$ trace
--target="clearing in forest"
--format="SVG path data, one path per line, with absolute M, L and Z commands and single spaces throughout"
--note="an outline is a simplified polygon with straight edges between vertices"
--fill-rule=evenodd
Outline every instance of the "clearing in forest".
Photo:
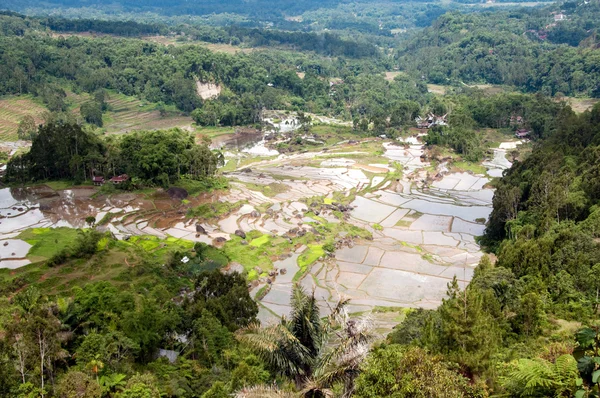
M 404 72 L 396 71 L 389 71 L 385 72 L 385 80 L 389 81 L 393 81 L 397 75 L 405 75 L 405 73 Z
M 447 87 L 441 85 L 433 84 L 427 84 L 428 91 L 431 93 L 435 94 L 442 95 L 446 94 L 447 90 Z

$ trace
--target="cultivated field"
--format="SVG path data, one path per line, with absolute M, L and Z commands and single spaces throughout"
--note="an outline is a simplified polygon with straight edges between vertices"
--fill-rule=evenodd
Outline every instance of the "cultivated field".
M 0 141 L 17 141 L 17 131 L 19 122 L 27 115 L 33 116 L 37 123 L 41 123 L 42 121 L 41 115 L 46 109 L 44 106 L 39 104 L 33 100 L 31 96 L 21 96 L 17 97 L 7 97 L 0 99 Z
M 120 94 L 111 93 L 108 100 L 109 110 L 103 117 L 104 123 L 104 127 L 107 133 L 122 133 L 134 130 L 149 130 L 166 129 L 174 127 L 190 128 L 193 121 L 189 116 L 182 116 L 177 112 L 169 111 L 163 117 L 153 104 L 147 104 L 134 97 L 131 97 Z
M 434 94 L 442 95 L 446 94 L 447 90 L 447 87 L 442 85 L 432 84 L 427 84 L 428 91 Z
M 575 112 L 580 113 L 590 109 L 597 103 L 600 101 L 599 99 L 589 98 L 581 98 L 565 97 L 565 99 L 570 105 Z
M 230 54 L 234 54 L 238 52 L 247 53 L 251 52 L 255 49 L 251 48 L 245 48 L 228 44 L 222 43 L 212 43 L 200 41 L 190 40 L 179 41 L 176 36 L 145 36 L 141 39 L 148 41 L 154 42 L 165 45 L 175 45 L 173 46 L 194 44 L 203 46 L 214 52 L 221 52 Z

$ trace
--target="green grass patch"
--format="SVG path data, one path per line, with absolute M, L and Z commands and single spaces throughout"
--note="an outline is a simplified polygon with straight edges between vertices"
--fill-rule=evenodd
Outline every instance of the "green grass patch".
M 266 284 L 266 285 L 260 288 L 256 293 L 254 298 L 258 301 L 262 300 L 268 293 L 270 291 L 270 287 L 271 285 Z
M 181 178 L 173 184 L 176 187 L 182 188 L 186 190 L 190 196 L 195 196 L 201 193 L 207 192 L 211 192 L 217 190 L 224 190 L 229 188 L 229 182 L 226 178 L 222 177 L 210 177 L 205 179 L 199 180 L 194 180 L 185 178 Z
M 277 158 L 277 156 L 268 156 L 264 157 L 246 157 L 239 159 L 230 159 L 225 166 L 219 169 L 222 172 L 229 172 L 248 167 L 255 163 L 263 161 L 273 160 Z
M 243 265 L 249 280 L 254 280 L 258 279 L 260 275 L 254 268 L 259 268 L 264 272 L 273 268 L 273 263 L 270 257 L 270 252 L 275 252 L 275 249 L 266 244 L 269 238 L 269 235 L 262 235 L 267 238 L 255 238 L 254 241 L 258 240 L 264 244 L 262 245 L 253 244 L 245 245 L 240 244 L 242 238 L 234 237 L 225 244 L 223 248 L 224 253 L 233 261 Z
M 294 276 L 294 280 L 301 278 L 319 258 L 326 255 L 325 247 L 332 245 L 339 233 L 344 232 L 353 237 L 368 239 L 372 239 L 371 232 L 344 222 L 336 223 L 325 223 L 313 225 L 319 236 L 312 232 L 308 232 L 304 236 L 292 238 L 292 242 L 283 237 L 275 237 L 255 231 L 247 232 L 248 245 L 241 245 L 242 239 L 232 235 L 232 239 L 225 243 L 223 250 L 230 259 L 243 265 L 249 280 L 257 280 L 261 274 L 267 272 L 273 268 L 273 262 L 278 260 L 280 256 L 292 252 L 297 245 L 307 245 L 307 250 L 299 256 L 298 261 L 300 271 Z M 263 272 L 258 272 L 255 268 L 259 269 Z
M 269 242 L 270 238 L 269 235 L 265 234 L 253 240 L 250 243 L 250 245 L 254 247 L 258 247 L 262 246 L 268 242 Z
M 43 183 L 46 185 L 51 188 L 55 190 L 64 190 L 73 187 L 74 185 L 72 181 L 64 180 L 58 180 L 56 181 L 50 181 Z
M 250 190 L 260 192 L 267 197 L 274 197 L 279 194 L 289 191 L 290 187 L 286 184 L 274 182 L 266 185 L 246 182 L 239 182 L 243 184 Z
M 400 227 L 406 228 L 410 227 L 410 225 L 415 221 L 413 220 L 399 220 L 396 224 L 395 226 Z
M 124 214 L 124 211 L 121 211 L 117 212 L 109 212 L 104 215 L 100 220 L 96 222 L 96 225 L 100 225 L 99 226 L 108 224 L 109 223 L 110 223 L 113 218 Z
M 212 220 L 217 219 L 223 217 L 240 209 L 248 201 L 239 201 L 234 203 L 226 202 L 222 202 L 218 202 L 210 203 L 203 204 L 194 208 L 188 210 L 187 216 L 191 218 L 197 218 L 201 220 Z
M 90 258 L 68 258 L 66 262 L 49 268 L 45 260 L 62 250 L 68 248 L 77 238 L 78 230 L 67 228 L 38 228 L 23 231 L 18 237 L 34 245 L 28 256 L 34 262 L 16 270 L 0 270 L 0 279 L 8 287 L 14 290 L 30 285 L 35 285 L 43 289 L 49 295 L 70 295 L 74 287 L 100 281 L 108 281 L 116 286 L 139 291 L 150 288 L 166 278 L 174 278 L 174 289 L 191 284 L 189 278 L 180 278 L 174 271 L 162 266 L 172 251 L 190 252 L 194 245 L 192 242 L 174 238 L 161 239 L 154 236 L 133 236 L 127 241 L 118 241 L 104 235 L 97 243 L 98 252 Z
M 421 257 L 425 260 L 431 263 L 434 263 L 434 259 L 432 255 L 428 253 L 424 253 L 426 254 L 422 254 Z
M 197 135 L 199 135 L 210 138 L 214 138 L 226 135 L 234 135 L 236 130 L 232 127 L 226 127 L 204 126 L 196 126 L 196 131 Z
M 308 212 L 304 214 L 306 217 L 311 218 L 321 223 L 325 223 L 328 221 L 324 218 L 316 215 L 312 212 Z
M 452 168 L 457 170 L 460 171 L 469 171 L 476 174 L 480 174 L 485 175 L 487 171 L 485 167 L 478 163 L 469 162 L 465 161 L 458 161 L 452 163 Z
M 21 239 L 32 245 L 32 247 L 27 255 L 27 258 L 34 262 L 48 259 L 57 253 L 71 245 L 77 237 L 77 230 L 64 227 L 62 228 L 36 228 L 27 230 L 18 235 L 17 239 Z
M 311 265 L 315 262 L 321 257 L 325 255 L 325 252 L 322 245 L 316 244 L 311 244 L 313 245 L 308 245 L 308 249 L 298 257 L 298 264 L 301 269 L 303 269 Z

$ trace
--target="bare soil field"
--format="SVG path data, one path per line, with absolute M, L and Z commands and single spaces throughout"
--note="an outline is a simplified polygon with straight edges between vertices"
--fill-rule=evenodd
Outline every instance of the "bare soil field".
M 196 87 L 198 95 L 204 100 L 206 100 L 218 97 L 221 92 L 222 88 L 219 84 L 208 82 L 204 82 L 196 81 Z

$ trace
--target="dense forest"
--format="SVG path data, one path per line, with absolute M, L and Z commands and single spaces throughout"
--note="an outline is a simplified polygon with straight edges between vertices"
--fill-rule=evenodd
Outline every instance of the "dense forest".
M 179 0 L 171 2 L 138 0 L 134 1 L 111 1 L 103 0 L 94 4 L 97 9 L 105 9 L 109 6 L 118 7 L 125 11 L 144 12 L 157 12 L 163 15 L 197 15 L 220 14 L 237 14 L 260 21 L 271 21 L 281 19 L 286 16 L 300 15 L 307 12 L 316 11 L 325 11 L 342 7 L 348 3 L 361 9 L 368 9 L 370 2 L 348 2 L 340 0 L 329 0 L 321 1 L 309 0 L 300 2 L 288 0 L 281 1 L 267 0 L 258 0 L 254 2 L 248 2 L 241 0 L 230 1 L 214 0 L 197 0 L 193 2 L 187 2 Z M 65 9 L 74 8 L 91 7 L 88 3 L 77 0 L 60 0 L 41 5 L 29 0 L 25 0 L 16 5 L 7 3 L 0 3 L 0 7 L 20 11 L 32 8 L 43 8 L 47 9 L 61 7 Z M 390 1 L 381 1 L 380 6 L 387 7 L 394 6 L 402 2 L 395 0 Z M 474 0 L 463 0 L 459 3 L 479 3 Z M 422 0 L 417 0 L 412 3 L 426 3 Z
M 42 180 L 69 179 L 77 181 L 92 180 L 94 176 L 109 178 L 125 174 L 132 178 L 126 185 L 159 185 L 166 187 L 181 178 L 188 178 L 192 180 L 205 180 L 213 177 L 218 167 L 223 165 L 222 153 L 212 151 L 205 145 L 196 145 L 192 135 L 177 129 L 170 131 L 137 132 L 120 137 L 111 136 L 106 139 L 102 139 L 76 125 L 49 123 L 39 128 L 32 138 L 31 150 L 23 155 L 11 157 L 6 172 L 6 181 L 23 182 Z

